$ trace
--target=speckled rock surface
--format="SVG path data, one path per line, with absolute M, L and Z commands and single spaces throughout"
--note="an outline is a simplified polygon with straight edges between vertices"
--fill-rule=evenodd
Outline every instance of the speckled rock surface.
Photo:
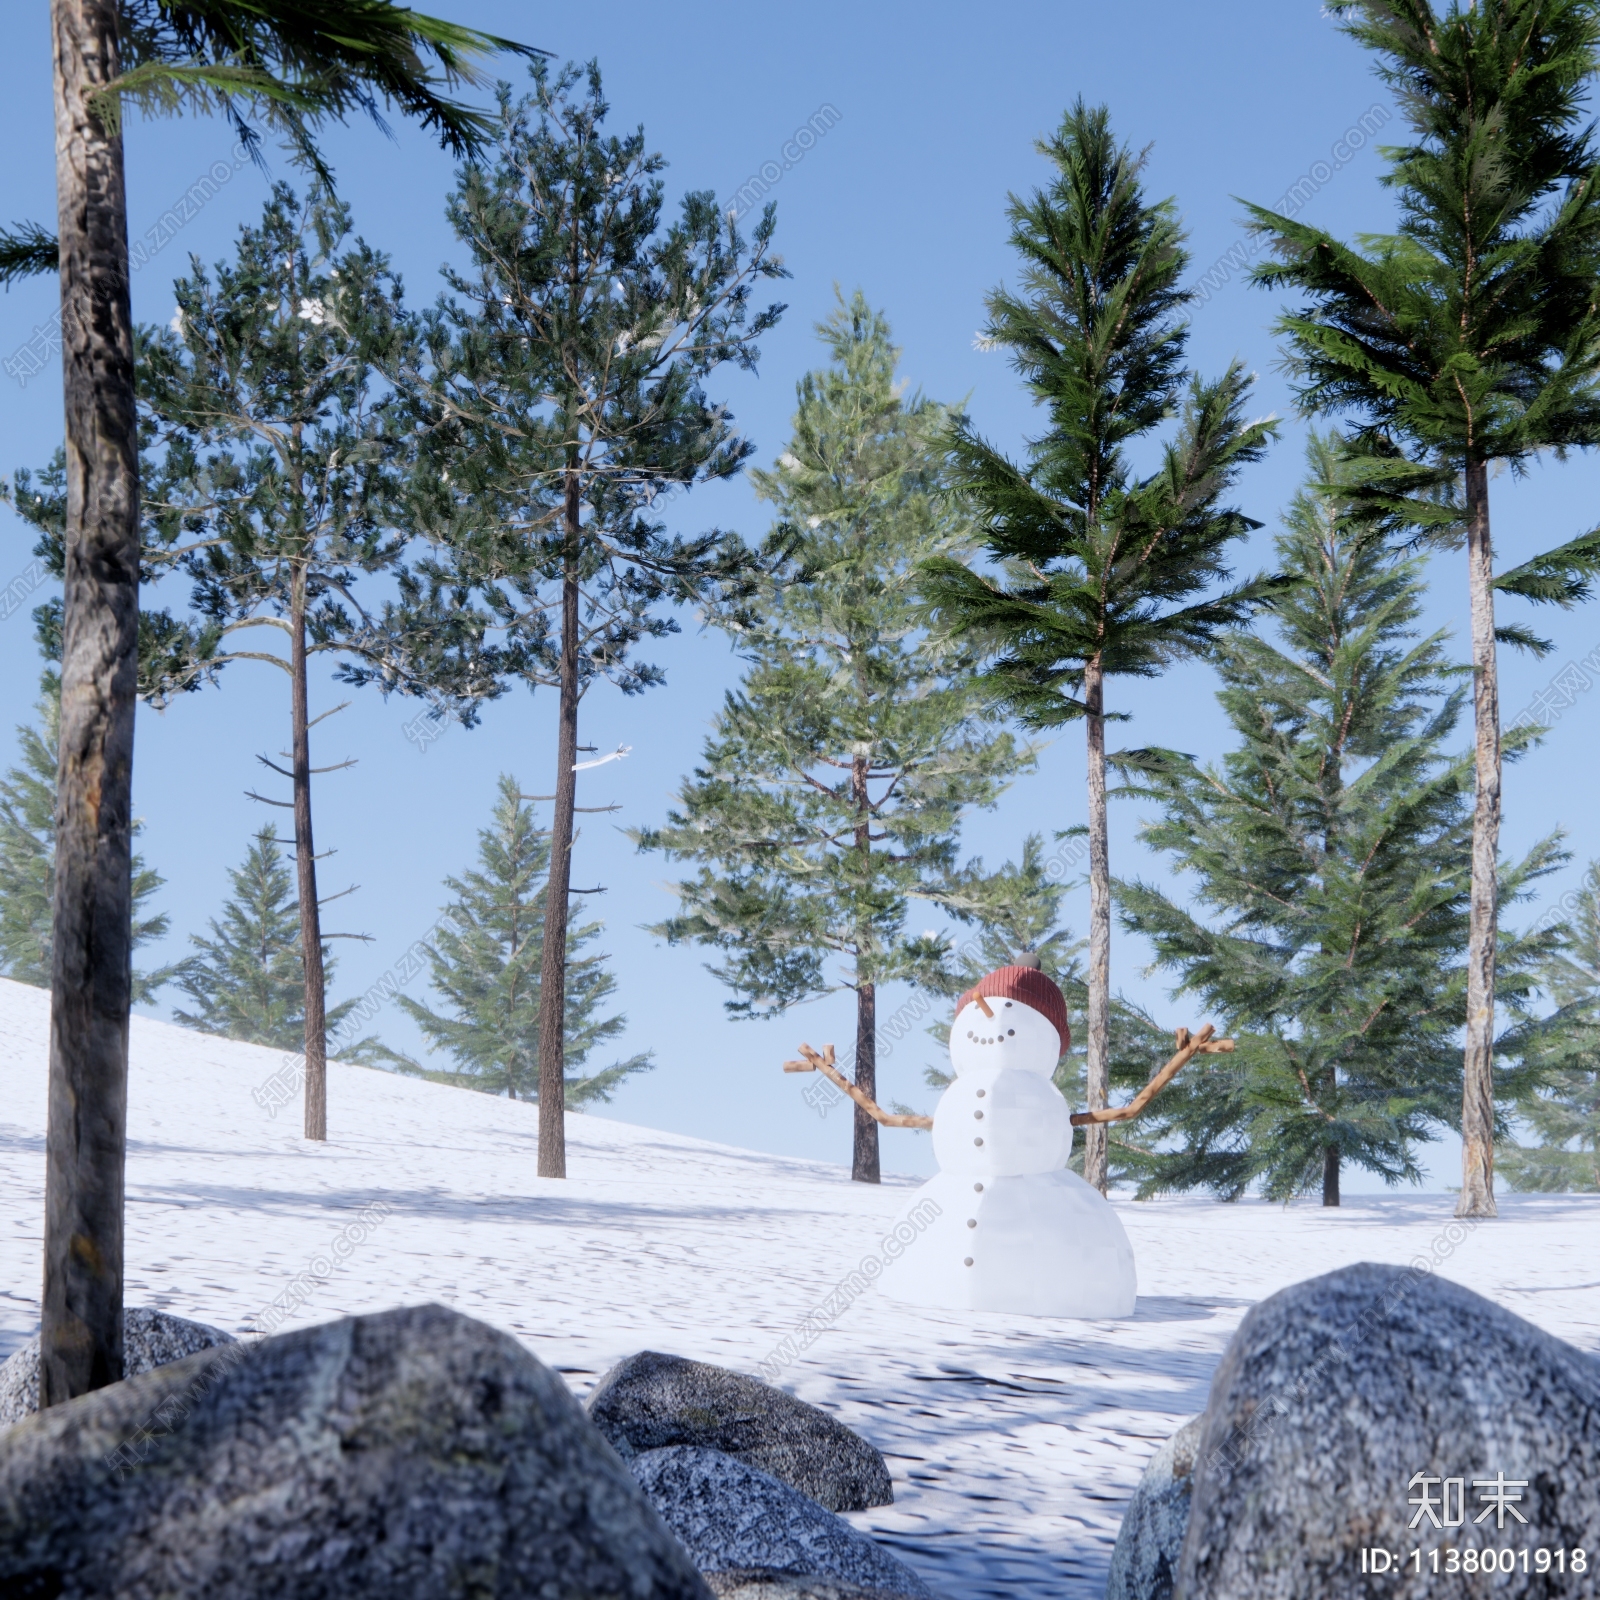
M 699 1447 L 676 1446 L 640 1453 L 628 1463 L 648 1497 L 702 1574 L 737 1572 L 749 1569 L 831 1580 L 879 1596 L 900 1596 L 931 1600 L 932 1592 L 914 1572 L 852 1526 L 776 1478 L 720 1452 Z
M 766 1472 L 834 1511 L 854 1511 L 893 1503 L 893 1489 L 888 1469 L 878 1450 L 828 1413 L 761 1382 L 711 1364 L 645 1351 L 623 1360 L 601 1378 L 586 1403 L 590 1418 L 623 1457 L 678 1444 L 713 1449 Z
M 70 1600 L 115 1594 L 119 1600 L 473 1600 L 708 1600 L 708 1591 L 618 1458 L 589 1424 L 565 1384 L 508 1335 L 435 1305 L 333 1322 L 249 1344 L 208 1350 L 28 1418 L 8 1433 L 0 1458 L 0 1594 Z
M 799 1576 L 766 1569 L 744 1569 L 707 1575 L 707 1581 L 717 1600 L 881 1600 L 883 1592 L 814 1576 Z
M 1492 1587 L 1482 1571 L 1466 1571 L 1466 1552 L 1513 1552 L 1491 1584 L 1496 1598 L 1556 1595 L 1593 1600 L 1600 1585 L 1600 1362 L 1492 1303 L 1423 1269 L 1360 1264 L 1294 1285 L 1255 1306 L 1236 1333 L 1214 1377 L 1195 1463 L 1191 1512 L 1176 1589 L 1187 1600 L 1352 1600 L 1375 1596 L 1462 1600 Z M 1436 1528 L 1413 1497 L 1445 1491 L 1410 1482 L 1419 1471 L 1433 1480 L 1464 1479 L 1465 1507 L 1440 1507 L 1461 1524 Z M 1536 1551 L 1585 1548 L 1587 1571 L 1559 1579 L 1538 1574 Z M 1503 1520 L 1475 1481 L 1502 1475 L 1521 1497 Z M 1363 1572 L 1362 1549 L 1383 1550 L 1404 1574 Z M 1433 1572 L 1429 1550 L 1457 1549 L 1463 1570 Z M 1411 1551 L 1421 1550 L 1422 1571 L 1412 1573 Z
M 1125 1514 L 1114 1549 L 1105 1600 L 1171 1600 L 1190 1513 L 1192 1473 L 1204 1418 L 1196 1417 L 1189 1420 L 1155 1452 L 1149 1462 Z
M 133 1307 L 124 1311 L 124 1376 L 132 1377 L 215 1346 L 236 1343 L 234 1337 L 216 1328 L 150 1309 Z M 9 1426 L 39 1410 L 39 1346 L 36 1334 L 0 1365 L 0 1428 Z

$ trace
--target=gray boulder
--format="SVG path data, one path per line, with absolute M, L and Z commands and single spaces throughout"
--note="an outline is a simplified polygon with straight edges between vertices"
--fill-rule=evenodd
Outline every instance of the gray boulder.
M 1204 1418 L 1189 1418 L 1151 1457 L 1123 1518 L 1111 1562 L 1105 1600 L 1171 1600 L 1189 1518 L 1193 1467 Z
M 0 1454 L 0 1595 L 136 1600 L 512 1600 L 555 1595 L 576 1600 L 709 1600 L 706 1588 L 620 1460 L 588 1422 L 564 1383 L 511 1337 L 440 1307 L 427 1306 L 344 1320 L 249 1344 L 209 1350 L 33 1416 L 10 1431 Z
M 640 1453 L 628 1464 L 657 1511 L 708 1581 L 726 1582 L 735 1574 L 747 1585 L 785 1577 L 824 1580 L 874 1596 L 931 1600 L 932 1592 L 916 1574 L 846 1522 L 774 1476 L 714 1450 L 689 1446 L 675 1446 Z
M 211 1347 L 237 1343 L 233 1336 L 213 1327 L 147 1308 L 127 1308 L 124 1312 L 124 1376 L 129 1378 L 184 1358 Z M 36 1334 L 0 1365 L 0 1428 L 9 1426 L 36 1412 L 39 1405 L 39 1342 Z
M 874 1447 L 828 1413 L 761 1382 L 710 1364 L 645 1350 L 621 1362 L 602 1377 L 586 1403 L 590 1419 L 625 1459 L 643 1452 L 680 1444 L 715 1450 L 768 1473 L 834 1511 L 852 1511 L 893 1503 L 892 1481 L 883 1458 Z
M 1484 1550 L 1496 1552 L 1496 1597 L 1600 1594 L 1600 1372 L 1595 1360 L 1483 1298 L 1426 1270 L 1362 1264 L 1298 1284 L 1254 1307 L 1237 1331 L 1214 1377 L 1195 1463 L 1191 1512 L 1176 1588 L 1188 1600 L 1345 1600 L 1412 1591 L 1439 1600 L 1482 1596 L 1492 1585 L 1481 1569 Z M 1536 1552 L 1586 1550 L 1586 1572 L 1558 1578 L 1538 1572 Z M 1503 1473 L 1509 1510 L 1499 1511 L 1478 1480 L 1497 1482 Z M 1363 1570 L 1363 1551 L 1387 1557 L 1377 1573 Z M 1421 1550 L 1422 1574 L 1413 1576 L 1411 1551 Z M 1442 1552 L 1437 1576 L 1428 1551 Z M 1453 1548 L 1462 1570 L 1447 1570 Z
M 881 1600 L 883 1591 L 838 1583 L 827 1578 L 787 1574 L 768 1569 L 741 1569 L 707 1575 L 707 1581 L 718 1600 Z

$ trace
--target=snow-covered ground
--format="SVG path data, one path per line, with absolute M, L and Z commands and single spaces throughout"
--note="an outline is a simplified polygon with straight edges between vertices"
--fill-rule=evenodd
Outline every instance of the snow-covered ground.
M 783 1363 L 780 1384 L 835 1411 L 883 1450 L 896 1480 L 896 1505 L 852 1516 L 952 1597 L 1099 1597 L 1123 1505 L 1154 1445 L 1204 1404 L 1209 1377 L 1231 1333 L 1251 1303 L 1290 1283 L 1353 1261 L 1434 1261 L 1438 1270 L 1586 1350 L 1600 1352 L 1600 1199 L 1502 1197 L 1499 1221 L 1461 1230 L 1444 1195 L 1361 1198 L 1339 1211 L 1193 1200 L 1118 1205 L 1137 1252 L 1141 1297 L 1131 1320 L 1104 1324 L 918 1311 L 840 1287 L 873 1256 L 912 1179 L 853 1186 L 840 1168 L 737 1150 L 589 1116 L 568 1118 L 569 1180 L 535 1178 L 536 1108 L 358 1068 L 330 1069 L 328 1144 L 300 1140 L 298 1102 L 272 1114 L 255 1094 L 283 1065 L 281 1055 L 138 1018 L 133 1022 L 128 1180 L 128 1299 L 244 1333 L 431 1299 L 514 1332 L 581 1393 L 617 1358 L 650 1347 L 754 1372 L 768 1359 Z M 0 1356 L 36 1328 L 41 1233 L 48 995 L 0 979 Z

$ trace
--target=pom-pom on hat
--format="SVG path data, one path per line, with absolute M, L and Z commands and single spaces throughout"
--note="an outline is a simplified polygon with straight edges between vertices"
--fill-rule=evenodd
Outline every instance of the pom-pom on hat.
M 1030 1006 L 1048 1019 L 1059 1034 L 1063 1054 L 1070 1046 L 1071 1038 L 1065 1001 L 1058 986 L 1040 970 L 1037 965 L 1015 964 L 993 970 L 958 999 L 957 1012 L 977 998 L 1011 1000 Z

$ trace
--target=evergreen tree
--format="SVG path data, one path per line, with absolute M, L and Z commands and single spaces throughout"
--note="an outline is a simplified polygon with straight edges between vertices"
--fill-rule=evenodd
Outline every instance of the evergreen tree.
M 1296 496 L 1276 545 L 1281 567 L 1300 576 L 1275 606 L 1279 640 L 1237 634 L 1220 643 L 1213 657 L 1224 681 L 1219 698 L 1239 741 L 1218 769 L 1173 757 L 1146 780 L 1167 811 L 1144 835 L 1196 881 L 1192 896 L 1209 920 L 1146 885 L 1118 885 L 1125 927 L 1152 940 L 1158 962 L 1238 1035 L 1237 1053 L 1178 1080 L 1150 1113 L 1151 1133 L 1179 1138 L 1145 1163 L 1145 1191 L 1205 1186 L 1231 1199 L 1255 1183 L 1276 1200 L 1319 1188 L 1325 1206 L 1339 1205 L 1342 1169 L 1352 1164 L 1394 1183 L 1420 1177 L 1414 1147 L 1454 1117 L 1460 1086 L 1459 1030 L 1465 1019 L 1466 918 L 1471 869 L 1470 759 L 1446 753 L 1465 696 L 1439 635 L 1416 636 L 1423 592 L 1418 561 L 1402 558 L 1331 488 L 1346 472 L 1334 440 L 1313 437 L 1309 450 L 1312 485 Z M 1548 841 L 1506 877 L 1508 895 L 1549 870 L 1560 854 Z M 1521 1005 L 1538 941 L 1507 951 L 1508 994 Z
M 295 1052 L 304 1047 L 304 974 L 300 954 L 300 923 L 291 874 L 284 862 L 275 827 L 267 823 L 255 835 L 243 864 L 229 873 L 234 895 L 223 906 L 221 919 L 210 920 L 210 938 L 191 934 L 191 942 L 201 954 L 184 962 L 177 982 L 195 1003 L 195 1011 L 174 1010 L 174 1021 L 200 1030 Z M 325 972 L 331 976 L 332 959 L 325 953 Z
M 680 219 L 663 227 L 663 158 L 647 149 L 642 129 L 618 139 L 603 133 L 608 110 L 597 65 L 551 71 L 536 62 L 532 95 L 517 101 L 503 85 L 494 159 L 464 166 L 448 212 L 472 269 L 444 274 L 456 296 L 426 321 L 427 365 L 403 379 L 417 405 L 421 453 L 412 518 L 440 542 L 440 555 L 389 614 L 393 637 L 411 640 L 420 608 L 437 643 L 434 675 L 489 693 L 476 671 L 558 689 L 549 899 L 540 992 L 553 997 L 540 1047 L 540 1176 L 565 1176 L 563 1030 L 580 702 L 588 686 L 607 678 L 631 694 L 661 681 L 660 669 L 633 658 L 640 641 L 677 631 L 665 604 L 705 602 L 740 581 L 749 555 L 731 535 L 669 536 L 660 511 L 671 492 L 734 475 L 753 447 L 734 430 L 730 411 L 705 395 L 702 381 L 727 361 L 752 370 L 759 336 L 777 320 L 781 305 L 750 314 L 754 280 L 788 275 L 770 248 L 774 214 L 769 206 L 747 246 L 710 191 L 684 195 Z M 483 645 L 483 623 L 497 642 Z
M 326 1138 L 326 982 L 323 933 L 312 820 L 312 776 L 337 767 L 312 768 L 310 663 L 315 658 L 380 666 L 386 683 L 403 673 L 394 644 L 378 635 L 358 597 L 362 577 L 396 568 L 408 537 L 395 519 L 398 450 L 384 411 L 382 368 L 399 366 L 407 327 L 398 286 L 385 259 L 349 236 L 349 211 L 320 187 L 304 202 L 282 184 L 275 186 L 257 227 L 241 229 L 234 260 L 209 275 L 199 264 L 174 286 L 179 309 L 170 329 L 141 334 L 140 393 L 152 455 L 142 496 L 147 564 L 180 569 L 194 584 L 193 603 L 206 628 L 205 645 L 193 670 L 213 674 L 230 661 L 251 660 L 272 665 L 288 679 L 288 768 L 262 754 L 261 762 L 289 781 L 292 800 L 253 797 L 292 812 L 304 988 L 305 1136 Z
M 1496 628 L 1495 591 L 1567 606 L 1586 596 L 1600 561 L 1600 532 L 1593 532 L 1495 576 L 1488 481 L 1497 462 L 1521 471 L 1538 453 L 1600 444 L 1600 150 L 1588 109 L 1600 40 L 1600 15 L 1592 0 L 1486 0 L 1437 11 L 1431 0 L 1341 0 L 1348 33 L 1377 54 L 1379 76 L 1395 90 L 1414 142 L 1385 151 L 1399 215 L 1395 232 L 1362 236 L 1356 246 L 1256 206 L 1251 214 L 1279 258 L 1256 269 L 1257 283 L 1300 290 L 1308 297 L 1280 320 L 1303 411 L 1350 417 L 1370 450 L 1369 483 L 1374 501 L 1440 543 L 1467 546 L 1475 713 L 1475 798 L 1463 1093 L 1463 1177 L 1458 1216 L 1493 1216 L 1497 867 L 1502 765 L 1496 641 L 1547 648 L 1524 628 Z
M 701 763 L 664 828 L 639 833 L 641 847 L 700 864 L 697 876 L 674 886 L 683 909 L 656 929 L 670 941 L 710 945 L 725 958 L 714 970 L 739 996 L 726 1004 L 734 1016 L 765 1016 L 844 987 L 856 994 L 855 1080 L 876 1095 L 877 987 L 894 979 L 945 989 L 945 941 L 904 928 L 909 901 L 922 898 L 965 917 L 991 915 L 1008 888 L 958 863 L 958 826 L 968 808 L 993 804 L 1008 778 L 1032 759 L 995 721 L 965 648 L 931 636 L 921 626 L 916 582 L 921 561 L 968 548 L 970 526 L 940 491 L 941 442 L 950 413 L 920 396 L 900 399 L 889 327 L 858 293 L 818 327 L 832 362 L 801 379 L 792 441 L 774 471 L 754 473 L 756 488 L 778 511 L 768 551 L 782 554 L 756 619 L 733 629 L 737 647 L 750 665 L 738 689 L 727 696 Z M 867 1183 L 879 1181 L 877 1123 L 856 1108 L 852 1176 Z
M 1567 942 L 1544 963 L 1540 976 L 1559 1009 L 1533 1032 L 1529 1056 L 1541 1086 L 1522 1097 L 1516 1110 L 1534 1137 L 1534 1143 L 1506 1142 L 1499 1147 L 1500 1170 L 1516 1190 L 1600 1192 L 1600 861 L 1592 862 L 1578 890 Z
M 21 761 L 0 780 L 0 971 L 17 981 L 49 988 L 52 970 L 51 928 L 54 886 L 56 786 L 60 680 L 50 671 L 43 680 L 43 693 L 37 707 L 39 727 L 17 727 Z M 145 915 L 146 904 L 164 882 L 136 853 L 132 860 L 132 949 L 162 938 L 169 928 L 166 914 Z M 133 974 L 133 1002 L 147 1004 L 178 969 L 166 966 L 154 972 Z
M 1147 202 L 1139 179 L 1144 159 L 1113 138 L 1107 112 L 1077 103 L 1041 150 L 1057 170 L 1049 189 L 1011 202 L 1012 243 L 1023 261 L 1022 292 L 990 295 L 987 340 L 1005 349 L 1050 421 L 1020 467 L 961 425 L 953 432 L 954 481 L 981 514 L 989 552 L 1001 570 L 981 573 L 949 560 L 931 568 L 928 592 L 945 627 L 990 646 L 989 685 L 1033 728 L 1084 719 L 1087 745 L 1090 912 L 1086 1043 L 1088 1107 L 1108 1105 L 1110 1046 L 1110 888 L 1105 745 L 1105 679 L 1115 675 L 1155 676 L 1174 659 L 1204 649 L 1220 628 L 1243 619 L 1269 587 L 1261 582 L 1219 593 L 1230 545 L 1256 524 L 1222 503 L 1241 468 L 1261 456 L 1275 424 L 1244 421 L 1249 380 L 1237 363 L 1213 383 L 1190 377 L 1179 432 L 1151 476 L 1136 477 L 1127 452 L 1168 418 L 1185 386 L 1186 325 L 1178 318 L 1193 294 L 1178 287 L 1188 261 L 1173 201 Z M 1086 1138 L 1088 1180 L 1104 1191 L 1107 1126 L 1093 1125 Z
M 438 1072 L 392 1050 L 376 1052 L 408 1072 L 514 1099 L 537 1100 L 542 1082 L 539 1068 L 542 955 L 551 840 L 511 776 L 502 776 L 491 825 L 479 833 L 479 869 L 445 881 L 453 895 L 429 951 L 433 988 L 449 1008 L 443 1014 L 404 994 L 398 1002 L 417 1022 L 432 1047 L 455 1057 L 456 1068 Z M 573 1105 L 607 1101 L 626 1077 L 651 1068 L 651 1052 L 638 1053 L 585 1077 L 581 1070 L 592 1052 L 626 1028 L 624 1014 L 600 1015 L 617 986 L 603 953 L 587 950 L 603 929 L 601 921 L 569 922 L 565 990 L 565 1100 Z
M 71 483 L 64 553 L 63 697 L 52 1007 L 50 1123 L 40 1347 L 40 1404 L 49 1406 L 121 1379 L 127 1016 L 131 1000 L 132 760 L 141 565 L 134 353 L 121 113 L 129 104 L 164 113 L 197 107 L 225 113 L 244 143 L 256 147 L 255 116 L 288 133 L 301 157 L 321 168 L 314 135 L 326 122 L 397 106 L 460 153 L 477 148 L 485 119 L 444 92 L 479 77 L 478 61 L 489 49 L 523 48 L 384 0 L 217 0 L 178 5 L 169 0 L 52 0 L 58 215 L 57 237 L 36 225 L 0 232 L 0 282 L 39 271 L 60 273 L 67 450 Z

